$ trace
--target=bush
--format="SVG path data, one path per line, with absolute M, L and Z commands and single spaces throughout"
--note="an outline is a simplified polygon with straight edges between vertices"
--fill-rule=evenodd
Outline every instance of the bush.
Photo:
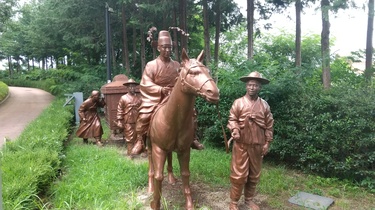
M 8 88 L 7 84 L 3 83 L 5 82 L 0 81 L 0 102 L 6 98 L 9 92 L 9 88 Z
M 38 88 L 46 91 L 56 96 L 64 96 L 64 94 L 70 94 L 74 92 L 83 92 L 84 96 L 88 97 L 92 90 L 100 90 L 101 86 L 105 84 L 106 78 L 105 80 L 106 73 L 105 69 L 101 66 L 92 66 L 85 65 L 81 66 L 71 67 L 66 67 L 58 69 L 54 69 L 44 70 L 38 69 L 27 71 L 22 71 L 22 73 L 13 75 L 11 79 L 4 74 L 0 74 L 2 80 L 10 86 L 29 87 Z
M 20 136 L 14 141 L 8 142 L 2 147 L 1 165 L 1 169 L 3 173 L 3 200 L 5 209 L 38 209 L 40 202 L 40 197 L 55 179 L 60 169 L 61 159 L 64 157 L 63 152 L 63 144 L 70 132 L 71 123 L 73 118 L 72 113 L 73 109 L 63 108 L 63 100 L 55 100 L 52 105 L 45 110 L 39 117 L 28 125 Z
M 299 168 L 326 176 L 357 181 L 373 190 L 375 186 L 375 181 L 370 182 L 369 180 L 375 180 L 375 140 L 375 128 L 372 126 L 375 122 L 375 104 L 373 103 L 375 99 L 375 89 L 361 88 L 334 87 L 329 91 L 324 91 L 320 89 L 309 90 L 305 88 L 302 93 L 299 91 L 293 91 L 288 99 L 272 103 L 275 121 L 275 140 L 272 146 L 271 152 L 275 158 L 279 158 Z

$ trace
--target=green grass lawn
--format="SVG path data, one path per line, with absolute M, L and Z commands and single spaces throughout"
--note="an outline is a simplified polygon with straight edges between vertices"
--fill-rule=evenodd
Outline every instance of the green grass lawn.
M 66 157 L 63 162 L 64 167 L 62 171 L 62 175 L 50 190 L 50 199 L 45 209 L 106 209 L 110 210 L 133 209 L 142 209 L 144 205 L 137 199 L 137 193 L 147 187 L 147 173 L 148 167 L 146 161 L 134 161 L 124 156 L 125 148 L 107 145 L 101 149 L 94 145 L 84 145 L 81 139 L 75 138 L 68 143 L 65 153 Z M 350 183 L 331 178 L 324 178 L 289 169 L 284 166 L 271 163 L 266 158 L 263 168 L 261 181 L 258 188 L 259 194 L 267 196 L 266 205 L 271 209 L 304 209 L 288 203 L 288 199 L 300 191 L 311 193 L 332 198 L 336 201 L 330 209 L 375 209 L 375 195 Z M 229 192 L 229 172 L 230 154 L 226 154 L 224 150 L 213 149 L 206 145 L 206 149 L 202 151 L 192 151 L 190 167 L 191 171 L 191 182 L 200 182 L 212 187 L 212 189 L 220 189 Z M 179 172 L 176 156 L 174 156 L 174 172 L 178 178 Z M 105 128 L 104 140 L 108 135 L 108 128 Z M 176 207 L 172 209 L 180 209 Z

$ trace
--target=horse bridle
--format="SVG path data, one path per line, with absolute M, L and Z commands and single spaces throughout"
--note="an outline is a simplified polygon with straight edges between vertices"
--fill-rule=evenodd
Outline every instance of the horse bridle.
M 192 85 L 187 82 L 186 79 L 187 75 L 189 74 L 190 70 L 194 68 L 199 67 L 207 68 L 206 66 L 202 65 L 192 65 L 194 66 L 189 66 L 185 75 L 183 79 L 181 75 L 182 69 L 180 72 L 180 74 L 179 74 L 182 85 L 186 84 L 187 85 L 196 91 L 197 95 L 199 95 L 203 97 L 204 96 L 201 92 L 201 90 L 206 83 L 211 80 L 214 81 L 212 78 L 208 78 L 200 87 L 201 88 L 196 88 Z M 185 68 L 187 67 L 183 67 L 181 68 Z

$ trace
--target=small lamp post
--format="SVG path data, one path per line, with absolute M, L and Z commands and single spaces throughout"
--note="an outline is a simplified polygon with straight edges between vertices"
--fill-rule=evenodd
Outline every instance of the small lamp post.
M 105 4 L 105 16 L 106 34 L 106 55 L 107 55 L 106 59 L 107 67 L 107 83 L 110 83 L 111 81 L 111 58 L 110 41 L 110 18 L 109 14 L 115 11 L 110 7 L 109 6 L 107 2 Z

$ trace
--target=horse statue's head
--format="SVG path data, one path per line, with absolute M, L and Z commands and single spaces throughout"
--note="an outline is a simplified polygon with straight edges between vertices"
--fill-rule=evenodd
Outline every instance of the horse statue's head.
M 219 99 L 219 90 L 216 84 L 210 75 L 209 69 L 202 63 L 204 55 L 203 49 L 197 58 L 198 59 L 190 59 L 186 52 L 184 48 L 182 51 L 182 60 L 180 68 L 180 78 L 182 86 L 183 86 L 182 91 L 188 93 L 194 94 L 196 96 L 200 96 L 210 103 L 218 103 Z

